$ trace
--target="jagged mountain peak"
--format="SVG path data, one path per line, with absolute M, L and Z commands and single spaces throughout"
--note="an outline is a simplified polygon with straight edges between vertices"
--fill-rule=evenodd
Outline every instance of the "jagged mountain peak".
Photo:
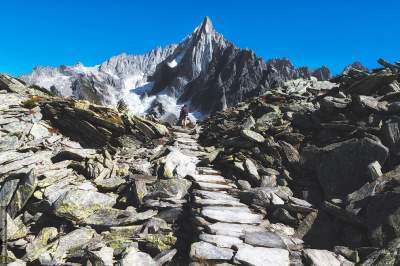
M 132 55 L 124 53 L 113 57 L 98 65 L 91 67 L 81 65 L 37 68 L 32 73 L 20 77 L 29 84 L 35 84 L 57 92 L 62 95 L 86 99 L 98 103 L 115 105 L 120 99 L 124 99 L 132 111 L 140 115 L 153 112 L 153 106 L 160 106 L 160 98 L 165 105 L 159 113 L 165 113 L 172 108 L 174 113 L 179 114 L 179 104 L 188 103 L 194 111 L 198 111 L 207 114 L 235 105 L 239 102 L 261 94 L 271 88 L 281 85 L 285 81 L 302 78 L 307 79 L 314 76 L 321 80 L 327 79 L 330 75 L 329 70 L 324 68 L 313 71 L 308 68 L 296 68 L 287 58 L 275 59 L 265 61 L 249 49 L 241 49 L 225 38 L 214 27 L 210 18 L 206 16 L 194 31 L 179 44 L 155 49 L 143 55 Z
M 204 33 L 209 34 L 215 32 L 215 30 L 213 26 L 213 24 L 211 20 L 208 16 L 205 16 L 205 17 L 200 25 L 195 29 L 195 33 L 197 34 Z

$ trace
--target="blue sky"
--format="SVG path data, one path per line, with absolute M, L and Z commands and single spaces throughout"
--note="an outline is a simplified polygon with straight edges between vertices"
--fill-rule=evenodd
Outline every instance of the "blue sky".
M 207 14 L 210 17 L 216 29 L 239 47 L 253 49 L 257 55 L 266 59 L 277 57 L 287 57 L 297 66 L 307 65 L 311 67 L 326 65 L 336 73 L 340 72 L 348 63 L 358 60 L 370 67 L 376 67 L 376 58 L 383 57 L 390 61 L 400 60 L 400 22 L 398 14 L 400 7 L 400 1 L 396 0 L 288 0 L 266 1 L 243 0 L 220 1 L 214 0 L 190 1 L 166 0 L 162 1 L 94 0 L 3 0 L 1 4 L 0 72 L 18 75 L 28 72 L 36 65 L 47 65 L 54 66 L 81 62 L 86 65 L 95 65 L 114 55 L 124 52 L 136 54 L 144 53 L 156 47 L 179 42 L 195 28 Z

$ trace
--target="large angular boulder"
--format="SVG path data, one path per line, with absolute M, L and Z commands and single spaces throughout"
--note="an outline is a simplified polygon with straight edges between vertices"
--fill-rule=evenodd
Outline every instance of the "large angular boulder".
M 368 181 L 368 165 L 376 160 L 382 165 L 387 159 L 389 152 L 388 148 L 372 139 L 366 138 L 360 139 L 353 139 L 333 144 L 320 148 L 313 146 L 309 146 L 303 149 L 301 157 L 302 161 L 304 167 L 315 172 L 325 195 L 325 199 L 342 198 L 348 194 L 358 189 Z
M 166 198 L 181 199 L 186 195 L 188 191 L 191 186 L 191 182 L 185 179 L 181 179 L 175 178 L 174 179 L 162 180 L 157 181 L 150 190 L 151 192 L 144 197 L 143 200 L 152 199 L 159 199 Z
M 84 219 L 88 217 L 98 210 L 106 208 L 111 208 L 116 202 L 116 196 L 112 196 L 94 191 L 90 190 L 72 189 L 64 194 L 58 199 L 53 203 L 54 212 L 57 216 L 64 217 L 71 220 L 75 221 L 79 221 Z
M 164 177 L 171 178 L 175 177 L 182 178 L 188 175 L 194 175 L 196 172 L 196 166 L 197 160 L 196 158 L 185 155 L 181 152 L 179 150 L 173 149 L 167 156 L 162 159 L 162 161 L 164 164 L 164 174 L 163 172 Z

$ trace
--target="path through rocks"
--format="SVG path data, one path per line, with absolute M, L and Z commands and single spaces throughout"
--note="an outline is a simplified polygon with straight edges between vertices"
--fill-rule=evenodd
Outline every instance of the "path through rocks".
M 301 246 L 302 241 L 284 233 L 284 225 L 271 225 L 268 220 L 264 218 L 265 214 L 257 211 L 240 201 L 240 191 L 231 179 L 224 176 L 218 171 L 209 166 L 197 166 L 194 174 L 186 176 L 192 183 L 188 199 L 189 212 L 184 223 L 191 226 L 193 235 L 188 249 L 191 265 L 277 265 L 288 265 L 296 260 L 296 247 Z M 197 134 L 192 134 L 188 131 L 175 128 L 176 140 L 173 147 L 197 162 L 200 162 L 204 155 L 203 148 L 197 142 Z

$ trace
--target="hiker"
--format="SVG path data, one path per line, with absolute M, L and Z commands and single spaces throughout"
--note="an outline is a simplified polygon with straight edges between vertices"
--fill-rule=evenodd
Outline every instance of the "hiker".
M 178 122 L 178 125 L 181 125 L 184 129 L 186 126 L 189 110 L 188 109 L 188 107 L 186 104 L 181 108 L 180 115 Z

